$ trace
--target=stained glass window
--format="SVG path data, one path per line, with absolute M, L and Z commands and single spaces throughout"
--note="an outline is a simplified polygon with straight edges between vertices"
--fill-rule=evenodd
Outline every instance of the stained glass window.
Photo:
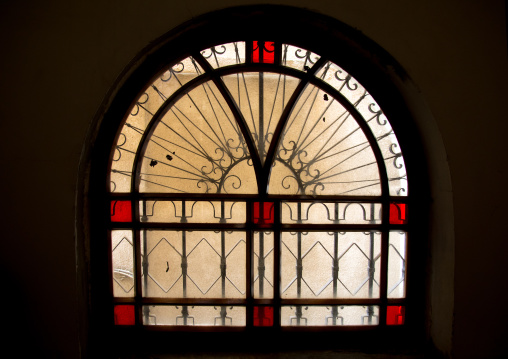
M 404 325 L 406 302 L 406 255 L 408 245 L 408 188 L 404 157 L 388 118 L 366 88 L 340 66 L 321 55 L 290 44 L 260 40 L 232 42 L 209 47 L 168 65 L 140 93 L 125 117 L 112 150 L 109 176 L 110 208 L 111 277 L 115 324 L 165 328 L 178 328 L 197 326 L 213 329 L 222 327 L 245 328 L 332 327 L 341 328 Z

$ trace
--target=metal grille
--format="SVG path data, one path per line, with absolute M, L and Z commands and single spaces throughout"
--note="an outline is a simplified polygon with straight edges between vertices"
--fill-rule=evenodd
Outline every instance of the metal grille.
M 408 195 L 404 160 L 394 133 L 378 105 L 355 79 L 337 65 L 310 51 L 286 44 L 259 41 L 227 43 L 198 52 L 171 65 L 146 88 L 132 108 L 113 148 L 110 177 L 111 201 L 131 201 L 132 222 L 111 221 L 111 255 L 114 302 L 135 305 L 136 325 L 163 326 L 168 329 L 184 326 L 225 327 L 250 327 L 256 323 L 281 328 L 295 326 L 325 326 L 348 327 L 385 324 L 387 304 L 405 305 L 407 220 L 401 210 L 395 214 L 399 220 L 391 224 L 393 202 L 406 204 Z

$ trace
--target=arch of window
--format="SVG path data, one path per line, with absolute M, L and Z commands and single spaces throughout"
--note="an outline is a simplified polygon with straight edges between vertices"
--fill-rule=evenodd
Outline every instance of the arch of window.
M 388 119 L 366 88 L 340 66 L 320 54 L 270 38 L 217 44 L 172 61 L 144 87 L 126 115 L 111 153 L 108 183 L 110 194 L 110 279 L 114 303 L 112 317 L 116 325 L 155 327 L 171 330 L 186 327 L 216 328 L 221 327 L 244 328 L 257 327 L 286 328 L 303 327 L 366 328 L 405 325 L 408 186 L 405 163 L 397 138 Z

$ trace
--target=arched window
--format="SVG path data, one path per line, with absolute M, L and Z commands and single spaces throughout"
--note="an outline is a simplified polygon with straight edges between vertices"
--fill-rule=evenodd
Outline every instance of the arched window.
M 362 72 L 361 64 L 351 66 L 356 55 L 342 54 L 329 37 L 314 42 L 276 27 L 273 32 L 248 28 L 265 15 L 252 15 L 234 20 L 246 26 L 233 33 L 206 24 L 202 27 L 215 30 L 217 37 L 200 38 L 200 30 L 171 40 L 171 51 L 159 49 L 145 58 L 142 75 L 134 73 L 117 96 L 119 105 L 111 104 L 118 123 L 103 181 L 107 190 L 99 202 L 110 215 L 106 222 L 108 237 L 108 284 L 111 296 L 110 317 L 115 326 L 167 331 L 264 330 L 271 332 L 318 330 L 345 331 L 357 330 L 378 332 L 393 327 L 405 328 L 408 304 L 407 275 L 409 187 L 404 152 L 381 102 L 377 102 L 369 87 L 358 79 L 354 71 Z

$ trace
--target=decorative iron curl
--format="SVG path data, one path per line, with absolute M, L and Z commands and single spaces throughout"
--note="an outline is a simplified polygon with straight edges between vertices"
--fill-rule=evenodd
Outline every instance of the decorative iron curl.
M 269 53 L 274 53 L 275 51 L 275 45 L 272 41 L 271 47 L 272 45 L 272 48 L 274 49 L 270 50 L 266 47 L 267 43 L 268 42 L 263 42 L 263 50 L 264 50 Z
M 297 194 L 299 191 L 299 186 L 300 188 L 298 181 L 296 177 L 292 175 L 286 175 L 281 182 L 282 187 L 287 190 L 290 190 L 291 186 L 291 184 L 286 184 L 286 182 L 289 182 L 289 179 L 293 179 L 296 182 L 297 186 L 297 191 L 293 194 Z
M 149 97 L 148 93 L 144 92 L 140 97 L 134 106 L 132 111 L 131 112 L 131 116 L 137 116 L 139 112 L 140 106 L 145 104 L 148 102 L 149 98 Z M 143 101 L 142 99 L 145 95 L 146 99 Z
M 215 184 L 217 186 L 216 184 L 207 180 L 202 179 L 198 181 L 197 180 L 196 186 L 201 189 L 203 187 L 203 183 L 206 187 L 206 189 L 205 193 L 210 193 L 210 190 L 209 183 Z
M 403 168 L 403 164 L 397 164 L 397 160 L 403 157 L 401 152 L 395 152 L 394 149 L 397 148 L 398 148 L 398 144 L 394 143 L 392 143 L 389 148 L 389 150 L 395 157 L 393 161 L 393 166 L 398 169 L 399 169 Z
M 310 64 L 315 64 L 315 60 L 314 62 L 311 57 L 311 52 L 307 50 L 299 49 L 298 48 L 295 52 L 295 56 L 298 58 L 302 59 L 305 58 L 307 62 L 308 60 Z M 305 52 L 305 54 L 304 55 L 300 55 L 301 52 Z
M 322 192 L 325 188 L 324 184 L 322 182 L 318 182 L 316 183 L 315 183 L 311 191 L 311 194 L 314 195 L 319 195 L 317 191 L 318 186 Z
M 115 162 L 119 161 L 121 159 L 122 155 L 121 151 L 120 150 L 121 146 L 122 146 L 126 143 L 127 139 L 127 138 L 124 133 L 120 133 L 119 140 L 119 142 L 120 142 L 120 137 L 123 136 L 123 141 L 122 143 L 118 143 L 117 144 L 115 148 L 115 156 L 117 152 L 118 154 L 118 158 L 116 158 L 114 157 L 112 161 Z
M 242 182 L 240 178 L 236 175 L 229 175 L 224 179 L 222 187 L 223 187 L 224 191 L 226 194 L 229 193 L 226 186 L 227 184 L 226 182 L 230 181 L 231 183 L 231 187 L 236 190 L 237 190 L 242 186 Z
M 278 156 L 280 159 L 284 159 L 283 158 L 281 154 L 283 151 L 285 156 L 286 154 L 287 156 L 288 152 L 294 152 L 294 151 L 296 147 L 296 143 L 295 141 L 291 141 L 290 140 L 289 145 L 292 145 L 292 148 L 287 148 L 282 141 L 280 146 L 281 148 L 279 151 Z
M 389 122 L 386 120 L 382 121 L 381 118 L 381 116 L 383 113 L 379 106 L 376 102 L 373 102 L 368 105 L 368 110 L 375 115 L 376 120 L 379 125 L 384 126 Z M 377 110 L 373 109 L 376 105 L 379 109 Z

